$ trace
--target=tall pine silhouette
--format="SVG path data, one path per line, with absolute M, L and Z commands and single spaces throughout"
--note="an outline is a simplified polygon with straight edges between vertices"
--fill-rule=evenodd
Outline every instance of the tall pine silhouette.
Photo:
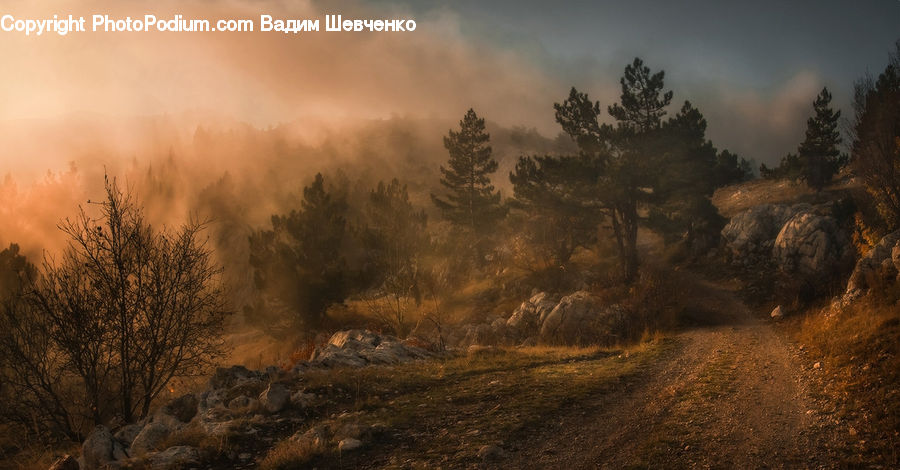
M 806 181 L 809 187 L 819 191 L 830 182 L 845 161 L 838 148 L 842 141 L 838 128 L 838 121 L 841 115 L 840 111 L 835 112 L 830 106 L 832 96 L 826 87 L 819 94 L 813 104 L 815 115 L 808 119 L 805 139 L 798 148 L 798 152 L 802 167 L 802 176 Z
M 498 169 L 498 164 L 491 156 L 492 150 L 489 144 L 490 135 L 485 132 L 484 119 L 478 117 L 474 110 L 470 109 L 461 121 L 459 132 L 451 130 L 444 140 L 444 145 L 450 155 L 446 166 L 440 168 L 442 175 L 441 184 L 449 190 L 444 199 L 432 194 L 432 200 L 441 210 L 444 217 L 455 225 L 475 234 L 480 234 L 492 226 L 506 214 L 500 203 L 500 193 L 495 191 L 489 175 Z

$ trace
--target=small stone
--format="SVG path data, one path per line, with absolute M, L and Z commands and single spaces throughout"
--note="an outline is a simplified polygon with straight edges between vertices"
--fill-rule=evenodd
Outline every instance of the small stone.
M 492 462 L 500 460 L 503 458 L 503 450 L 499 446 L 493 445 L 483 445 L 479 450 L 477 456 L 486 462 Z
M 813 369 L 817 369 L 815 370 L 821 369 L 822 365 L 821 362 L 817 362 L 813 364 Z
M 783 319 L 784 315 L 782 308 L 779 304 L 778 306 L 774 308 L 770 314 L 770 317 L 776 320 Z
M 360 440 L 352 438 L 346 438 L 341 440 L 338 446 L 339 450 L 343 452 L 344 451 L 352 451 L 360 448 L 364 445 Z
M 281 384 L 273 383 L 259 396 L 259 400 L 269 413 L 276 413 L 280 411 L 289 403 L 291 395 L 289 390 Z

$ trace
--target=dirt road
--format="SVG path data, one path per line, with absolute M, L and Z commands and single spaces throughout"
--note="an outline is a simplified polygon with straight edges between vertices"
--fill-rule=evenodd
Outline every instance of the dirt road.
M 501 466 L 505 468 L 789 468 L 830 468 L 837 465 L 828 450 L 837 435 L 820 412 L 812 395 L 810 375 L 817 372 L 803 366 L 795 346 L 774 330 L 770 321 L 753 315 L 732 293 L 718 286 L 707 285 L 710 295 L 705 300 L 704 310 L 720 313 L 717 324 L 687 329 L 675 336 L 676 346 L 666 359 L 651 365 L 618 393 L 587 401 L 529 437 Z

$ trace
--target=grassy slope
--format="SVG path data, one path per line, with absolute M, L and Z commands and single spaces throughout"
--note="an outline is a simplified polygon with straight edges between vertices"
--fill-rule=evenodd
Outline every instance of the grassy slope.
M 309 375 L 304 385 L 306 389 L 330 398 L 326 409 L 316 409 L 307 424 L 309 428 L 324 422 L 349 422 L 370 425 L 384 424 L 384 430 L 362 452 L 342 456 L 334 449 L 310 449 L 287 440 L 274 447 L 263 461 L 263 468 L 294 468 L 302 463 L 319 468 L 344 467 L 377 467 L 432 468 L 439 466 L 457 468 L 480 462 L 477 452 L 484 445 L 510 446 L 530 428 L 553 418 L 558 412 L 587 398 L 615 390 L 623 380 L 638 373 L 672 346 L 668 341 L 655 341 L 637 346 L 625 352 L 596 349 L 558 348 L 492 349 L 453 358 L 392 368 L 373 367 L 336 374 Z

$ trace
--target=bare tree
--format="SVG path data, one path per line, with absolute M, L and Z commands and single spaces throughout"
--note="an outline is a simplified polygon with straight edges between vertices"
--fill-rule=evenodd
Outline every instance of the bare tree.
M 83 399 L 64 403 L 63 408 L 76 434 L 78 430 L 72 416 L 81 416 L 94 423 L 101 423 L 116 415 L 129 422 L 145 417 L 155 399 L 173 378 L 200 374 L 222 351 L 221 333 L 226 313 L 222 299 L 220 270 L 211 260 L 212 253 L 201 238 L 204 224 L 192 221 L 175 230 L 155 230 L 144 218 L 141 208 L 111 180 L 107 179 L 105 201 L 93 204 L 99 208 L 99 217 L 93 218 L 82 208 L 75 220 L 67 219 L 59 226 L 69 237 L 68 245 L 58 262 L 51 258 L 45 258 L 40 279 L 26 295 L 28 310 L 25 314 L 7 312 L 4 322 L 21 326 L 4 341 L 3 348 L 24 357 L 32 357 L 35 349 L 48 351 L 41 361 L 50 361 L 38 382 L 50 381 L 46 395 L 64 398 L 72 380 L 53 383 L 51 375 L 58 374 L 74 377 Z M 38 363 L 30 370 L 12 374 L 19 376 L 41 370 Z M 41 393 L 29 384 L 33 396 Z

